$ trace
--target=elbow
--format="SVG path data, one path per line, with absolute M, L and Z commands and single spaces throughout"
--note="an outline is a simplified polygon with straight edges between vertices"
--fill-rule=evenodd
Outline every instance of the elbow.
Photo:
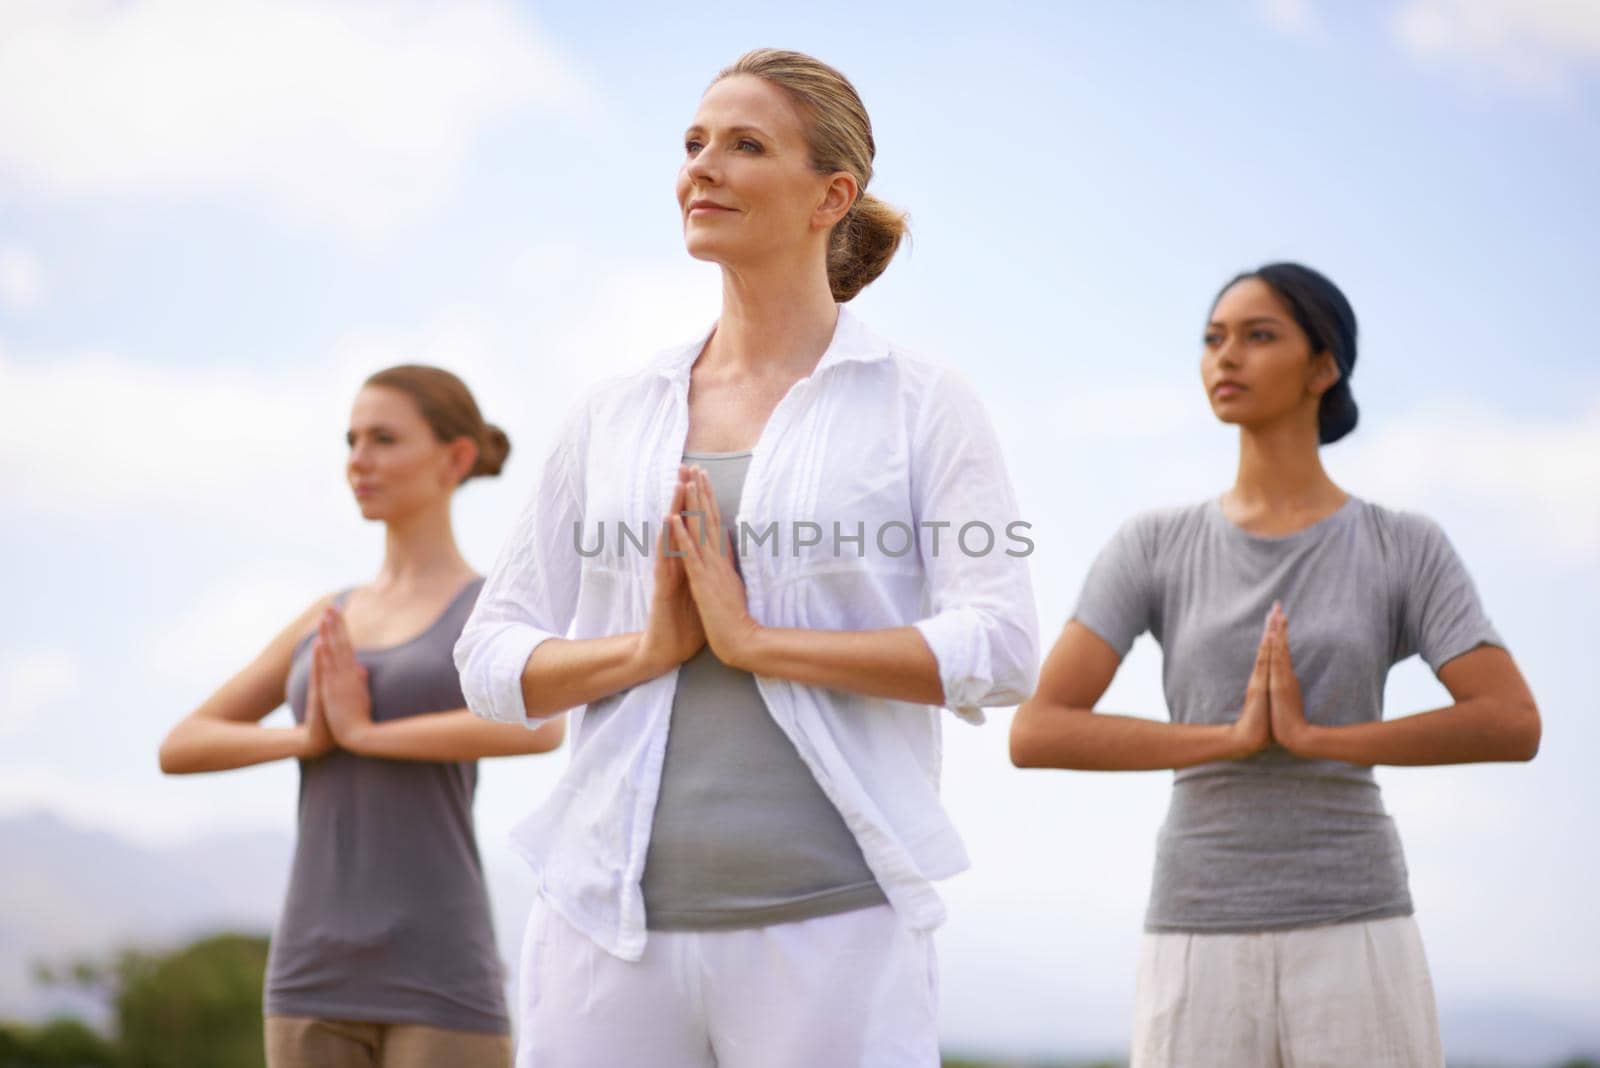
M 1017 710 L 1012 722 L 1008 738 L 1010 761 L 1015 768 L 1035 768 L 1040 766 L 1037 749 L 1031 728 L 1032 715 L 1028 703 L 1024 702 Z
M 1519 762 L 1525 762 L 1533 760 L 1539 751 L 1542 734 L 1542 722 L 1537 706 L 1530 698 L 1519 702 L 1515 706 L 1515 726 L 1512 759 Z
M 183 747 L 170 733 L 163 741 L 158 751 L 158 763 L 160 771 L 166 775 L 177 775 L 189 773 L 193 770 L 183 751 Z
M 565 716 L 557 716 L 541 724 L 535 729 L 540 741 L 540 746 L 536 751 L 540 753 L 547 753 L 560 748 L 566 738 L 566 727 L 567 721 Z

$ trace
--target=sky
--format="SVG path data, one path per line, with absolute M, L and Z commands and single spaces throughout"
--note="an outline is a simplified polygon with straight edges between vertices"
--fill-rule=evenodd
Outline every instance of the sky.
M 1600 999 L 1600 932 L 1590 892 L 1600 874 L 1588 829 L 1600 790 L 1583 757 L 1600 743 L 1595 632 L 1600 589 L 1600 350 L 1592 325 L 1600 241 L 1600 2 L 1412 0 L 1103 4 L 549 4 L 204 0 L 5 0 L 0 6 L 0 581 L 0 814 L 41 809 L 155 845 L 226 830 L 292 830 L 296 771 L 287 763 L 221 775 L 163 779 L 154 758 L 161 736 L 319 594 L 370 578 L 381 559 L 381 530 L 362 522 L 342 481 L 344 424 L 359 381 L 380 366 L 422 360 L 458 371 L 514 445 L 504 476 L 459 493 L 456 531 L 469 560 L 488 568 L 526 494 L 553 427 L 584 386 L 704 330 L 717 313 L 717 271 L 685 255 L 672 190 L 683 130 L 712 75 L 748 47 L 808 50 L 846 72 L 871 111 L 878 151 L 871 191 L 910 212 L 913 242 L 851 307 L 881 335 L 968 374 L 989 407 L 1038 548 L 1030 561 L 1046 646 L 1061 629 L 1093 553 L 1133 511 L 1213 496 L 1231 483 L 1236 439 L 1211 417 L 1197 378 L 1201 325 L 1214 291 L 1237 271 L 1281 257 L 1309 262 L 1341 284 L 1360 316 L 1359 431 L 1323 454 L 1333 478 L 1358 496 L 1434 516 L 1450 535 L 1542 706 L 1545 742 L 1533 764 L 1378 771 L 1401 835 L 1441 1005 L 1522 1004 L 1580 1014 Z M 1113 1048 L 1126 1033 L 1140 924 L 1169 775 L 1016 771 L 1006 759 L 1007 709 L 978 729 L 946 717 L 944 792 L 975 866 L 942 886 L 952 914 L 939 939 L 946 1042 L 1018 1050 Z M 506 830 L 546 794 L 566 759 L 560 755 L 485 763 L 476 811 L 485 856 L 504 862 Z M 1102 706 L 1161 718 L 1159 651 L 1143 638 Z M 1448 703 L 1423 664 L 1396 667 L 1385 698 L 1392 716 Z

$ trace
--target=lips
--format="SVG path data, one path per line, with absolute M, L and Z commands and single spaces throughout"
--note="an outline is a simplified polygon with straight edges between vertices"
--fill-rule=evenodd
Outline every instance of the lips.
M 735 209 L 704 199 L 697 199 L 690 202 L 687 207 L 687 213 L 692 214 L 697 212 L 716 213 L 729 212 Z
M 1247 387 L 1229 380 L 1225 380 L 1216 384 L 1212 389 L 1212 396 L 1218 399 L 1225 399 L 1236 395 L 1245 391 Z

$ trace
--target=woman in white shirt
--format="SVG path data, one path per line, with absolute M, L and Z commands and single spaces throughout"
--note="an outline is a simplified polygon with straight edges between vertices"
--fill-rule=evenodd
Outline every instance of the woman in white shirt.
M 972 721 L 1028 695 L 1037 671 L 1037 623 L 1026 565 L 1027 541 L 991 423 L 965 380 L 876 338 L 841 306 L 885 269 L 904 232 L 904 216 L 865 192 L 874 150 L 868 117 L 854 89 L 839 72 L 803 54 L 762 49 L 744 56 L 712 82 L 687 132 L 677 191 L 689 253 L 722 266 L 723 312 L 708 334 L 594 388 L 563 423 L 535 491 L 455 648 L 468 706 L 481 716 L 533 726 L 572 710 L 574 758 L 552 795 L 512 836 L 538 878 L 521 961 L 519 1065 L 937 1065 L 937 972 L 930 935 L 945 913 L 931 882 L 965 869 L 968 857 L 938 798 L 941 705 Z

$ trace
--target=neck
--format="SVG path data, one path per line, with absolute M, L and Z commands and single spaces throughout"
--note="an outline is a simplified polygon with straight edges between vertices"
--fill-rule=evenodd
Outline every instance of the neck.
M 713 372 L 775 374 L 788 378 L 804 377 L 812 371 L 833 338 L 839 312 L 828 284 L 824 258 L 812 255 L 799 262 L 772 262 L 736 268 L 724 265 L 722 310 L 716 329 L 700 361 L 702 368 Z
M 386 522 L 384 559 L 373 585 L 380 588 L 407 590 L 428 587 L 471 569 L 457 548 L 451 523 L 449 500 L 447 496 L 440 504 Z
M 1344 493 L 1330 478 L 1321 464 L 1315 420 L 1308 425 L 1301 421 L 1288 421 L 1270 426 L 1241 428 L 1239 458 L 1235 482 L 1228 495 L 1235 505 L 1250 511 L 1284 512 L 1319 509 L 1342 499 Z

